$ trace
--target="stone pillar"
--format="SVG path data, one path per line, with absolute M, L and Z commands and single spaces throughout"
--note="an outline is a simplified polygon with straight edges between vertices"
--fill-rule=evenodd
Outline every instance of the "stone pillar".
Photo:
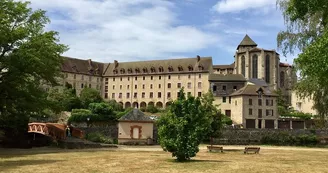
M 291 119 L 290 121 L 290 129 L 293 129 L 292 123 L 293 124 Z
M 245 77 L 246 79 L 250 79 L 251 78 L 250 75 L 250 68 L 251 70 L 250 66 L 250 62 L 251 62 L 249 53 L 248 48 L 245 55 L 245 67 L 246 65 L 245 70 Z
M 262 119 L 262 129 L 265 129 L 265 121 L 267 120 Z
M 258 119 L 255 119 L 255 128 L 258 129 L 259 128 L 258 125 Z
M 258 74 L 258 78 L 261 79 L 265 80 L 265 56 L 264 51 L 265 50 L 261 49 L 261 53 L 259 57 L 259 62 L 258 66 L 259 66 Z
M 274 129 L 278 129 L 278 120 L 276 120 L 278 119 L 274 120 Z

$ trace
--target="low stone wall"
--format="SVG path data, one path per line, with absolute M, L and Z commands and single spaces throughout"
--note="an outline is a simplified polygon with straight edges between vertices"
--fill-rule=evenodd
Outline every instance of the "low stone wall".
M 117 139 L 118 137 L 118 130 L 117 123 L 113 122 L 103 123 L 105 122 L 101 122 L 99 123 L 95 122 L 93 123 L 88 123 L 90 124 L 84 123 L 72 123 L 73 126 L 82 130 L 84 133 L 85 134 L 91 133 L 98 132 L 102 133 L 103 135 L 112 139 Z
M 220 138 L 214 139 L 213 142 L 215 144 L 238 145 L 258 144 L 262 143 L 261 142 L 262 137 L 269 134 L 270 135 L 285 133 L 286 133 L 293 136 L 308 135 L 313 134 L 317 136 L 319 138 L 327 138 L 328 136 L 328 130 L 315 130 L 295 129 L 226 129 L 222 130 L 222 137 Z

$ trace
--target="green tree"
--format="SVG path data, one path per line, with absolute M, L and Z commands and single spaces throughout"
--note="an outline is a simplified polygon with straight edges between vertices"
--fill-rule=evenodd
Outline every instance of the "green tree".
M 300 97 L 311 97 L 314 101 L 314 107 L 318 112 L 320 118 L 323 124 L 325 124 L 325 119 L 328 115 L 328 80 L 326 76 L 328 69 L 327 59 L 328 59 L 327 53 L 328 41 L 328 31 L 327 27 L 328 21 L 328 1 L 324 0 L 277 0 L 278 4 L 282 10 L 287 26 L 286 31 L 279 32 L 277 39 L 278 43 L 278 47 L 282 49 L 284 54 L 291 53 L 297 48 L 302 52 L 295 60 L 295 66 L 299 73 L 299 80 L 295 87 L 295 89 Z
M 201 99 L 191 96 L 185 97 L 185 94 L 182 89 L 179 94 L 179 98 L 172 103 L 168 111 L 163 115 L 162 115 L 158 121 L 158 131 L 160 144 L 165 151 L 171 152 L 173 157 L 177 157 L 177 161 L 183 161 L 188 160 L 192 157 L 196 156 L 196 154 L 199 150 L 198 146 L 205 137 L 208 132 L 211 122 L 212 112 L 208 112 L 206 106 L 202 105 Z
M 17 135 L 21 134 L 27 130 L 28 117 L 33 114 L 47 107 L 46 94 L 40 86 L 44 84 L 51 85 L 56 85 L 56 78 L 59 74 L 62 61 L 61 54 L 68 49 L 66 46 L 58 43 L 57 32 L 51 31 L 44 31 L 44 26 L 50 22 L 43 10 L 38 10 L 34 11 L 28 7 L 29 2 L 24 2 L 9 0 L 1 0 L 0 3 L 0 89 L 0 129 L 5 129 L 5 136 L 15 139 L 20 139 Z
M 92 88 L 85 88 L 81 91 L 80 96 L 81 103 L 84 108 L 88 108 L 90 103 L 99 103 L 103 101 L 103 100 L 99 92 L 99 91 L 96 90 Z
M 110 100 L 108 103 L 110 107 L 113 107 L 111 108 L 115 111 L 119 111 L 118 112 L 124 111 L 123 106 L 122 104 L 116 102 L 116 100 Z
M 98 116 L 97 120 L 100 121 L 115 121 L 116 119 L 116 114 L 114 112 L 112 107 L 107 103 L 101 102 L 103 103 L 90 103 L 89 106 L 89 110 L 91 110 L 91 112 L 97 116 Z
M 62 111 L 71 111 L 72 109 L 76 109 L 81 108 L 81 103 L 80 99 L 76 96 L 76 92 L 75 89 L 69 88 L 59 89 L 61 88 L 53 88 L 49 91 L 47 99 L 49 100 L 51 104 L 50 109 L 52 109 L 55 113 L 59 113 Z

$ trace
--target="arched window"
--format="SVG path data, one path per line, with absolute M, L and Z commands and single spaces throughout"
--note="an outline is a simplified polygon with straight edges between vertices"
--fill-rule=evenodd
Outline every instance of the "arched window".
M 181 65 L 178 67 L 179 72 L 180 71 L 183 71 L 183 69 Z
M 159 72 L 164 72 L 164 70 L 162 66 L 160 67 L 159 68 Z
M 200 64 L 198 67 L 198 70 L 201 71 L 205 68 Z
M 129 68 L 128 71 L 128 73 L 132 73 L 132 68 Z
M 151 72 L 153 73 L 157 72 L 156 71 L 154 67 L 151 67 Z
M 245 73 L 246 71 L 245 68 L 246 70 L 245 60 L 245 56 L 242 56 L 241 59 L 241 72 L 244 77 L 245 77 Z
M 189 71 L 193 71 L 193 66 L 191 65 L 189 65 L 188 68 Z
M 265 64 L 265 81 L 268 83 L 270 83 L 270 56 L 268 55 L 266 55 Z
M 281 88 L 284 87 L 285 81 L 285 74 L 282 70 L 280 73 L 280 86 Z
M 173 72 L 173 67 L 171 66 L 169 66 L 168 69 L 169 72 Z
M 255 55 L 253 55 L 252 60 L 252 78 L 258 78 L 258 57 L 255 53 Z
M 143 68 L 143 73 L 147 73 L 148 71 L 146 67 Z
M 120 69 L 120 73 L 123 74 L 125 73 L 125 69 L 121 68 L 123 69 Z

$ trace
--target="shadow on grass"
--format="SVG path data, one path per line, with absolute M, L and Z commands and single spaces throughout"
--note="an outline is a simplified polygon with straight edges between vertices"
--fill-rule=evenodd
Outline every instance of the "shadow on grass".
M 198 163 L 196 162 L 203 163 L 221 163 L 226 162 L 230 162 L 232 161 L 217 160 L 201 160 L 193 159 L 181 162 L 177 161 L 177 159 L 169 159 L 168 162 L 179 163 Z
M 17 168 L 21 166 L 31 165 L 35 165 L 50 164 L 57 162 L 62 162 L 67 160 L 19 160 L 11 161 L 13 160 L 8 160 L 6 161 L 0 161 L 0 170 L 3 171 L 4 171 Z

